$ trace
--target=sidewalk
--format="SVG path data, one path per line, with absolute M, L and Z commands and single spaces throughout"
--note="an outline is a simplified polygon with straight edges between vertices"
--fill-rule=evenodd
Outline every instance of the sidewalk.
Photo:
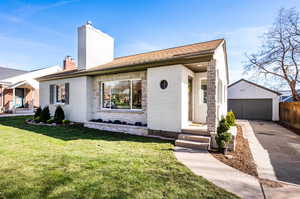
M 264 198 L 260 185 L 257 179 L 254 177 L 239 171 L 231 167 L 224 164 L 213 157 L 209 152 L 189 149 L 177 147 L 176 146 L 174 151 L 176 158 L 190 169 L 197 175 L 201 176 L 205 178 L 216 185 L 245 199 L 260 199 Z

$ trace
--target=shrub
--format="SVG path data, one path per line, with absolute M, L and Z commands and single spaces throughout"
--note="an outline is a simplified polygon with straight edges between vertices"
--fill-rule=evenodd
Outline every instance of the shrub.
M 41 107 L 38 107 L 35 112 L 34 115 L 34 119 L 41 116 L 41 111 L 42 111 Z
M 142 123 L 140 122 L 135 122 L 135 126 L 142 126 Z
M 219 125 L 217 129 L 217 132 L 216 141 L 218 145 L 220 151 L 221 150 L 227 148 L 228 143 L 231 141 L 232 137 L 231 133 L 228 132 L 230 126 L 226 119 L 223 118 L 219 123 Z
M 97 119 L 96 122 L 102 123 L 104 121 L 101 119 Z
M 230 126 L 234 126 L 235 124 L 236 119 L 234 113 L 231 111 L 227 113 L 226 118 L 227 121 Z
M 54 121 L 55 119 L 56 123 L 61 124 L 62 122 L 65 118 L 65 116 L 63 108 L 59 105 L 58 107 L 57 105 L 54 116 Z
M 38 116 L 34 118 L 34 121 L 38 123 L 39 121 L 40 123 L 40 117 Z
M 47 105 L 46 108 L 45 106 L 41 112 L 40 121 L 42 122 L 46 122 L 51 118 L 50 115 L 49 107 Z
M 54 119 L 50 119 L 46 121 L 48 122 L 46 123 L 51 124 L 55 122 Z
M 119 120 L 114 120 L 114 122 L 112 123 L 117 124 L 121 124 L 121 121 Z
M 70 120 L 62 120 L 62 123 L 65 124 L 70 124 Z
M 219 123 L 219 125 L 217 129 L 217 133 L 219 134 L 220 133 L 224 133 L 228 131 L 230 127 L 230 126 L 226 119 L 223 118 Z

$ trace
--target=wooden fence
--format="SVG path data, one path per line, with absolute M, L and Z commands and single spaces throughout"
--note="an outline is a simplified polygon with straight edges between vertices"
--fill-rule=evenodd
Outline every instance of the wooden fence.
M 298 129 L 300 129 L 300 102 L 280 102 L 280 106 L 279 104 L 280 110 L 279 109 L 280 115 L 280 121 L 290 126 L 291 127 Z

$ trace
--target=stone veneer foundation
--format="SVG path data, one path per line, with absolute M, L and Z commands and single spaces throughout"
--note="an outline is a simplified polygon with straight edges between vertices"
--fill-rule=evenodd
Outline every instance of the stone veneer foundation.
M 148 134 L 148 129 L 147 127 L 137 126 L 128 125 L 116 124 L 105 123 L 89 122 L 85 122 L 84 125 L 84 127 L 96 129 L 107 131 L 122 133 L 132 134 L 136 135 L 147 136 Z

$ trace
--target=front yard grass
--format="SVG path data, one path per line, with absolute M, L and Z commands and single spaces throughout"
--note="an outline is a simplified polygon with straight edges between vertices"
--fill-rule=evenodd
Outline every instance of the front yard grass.
M 24 120 L 29 117 L 11 117 L 9 118 L 0 118 L 0 198 L 61 198 L 113 198 L 117 199 L 124 198 L 195 198 L 237 198 L 236 196 L 217 187 L 201 177 L 195 175 L 188 169 L 177 161 L 173 153 L 173 143 L 156 139 L 106 132 L 79 127 L 63 127 L 33 126 L 25 124 Z

